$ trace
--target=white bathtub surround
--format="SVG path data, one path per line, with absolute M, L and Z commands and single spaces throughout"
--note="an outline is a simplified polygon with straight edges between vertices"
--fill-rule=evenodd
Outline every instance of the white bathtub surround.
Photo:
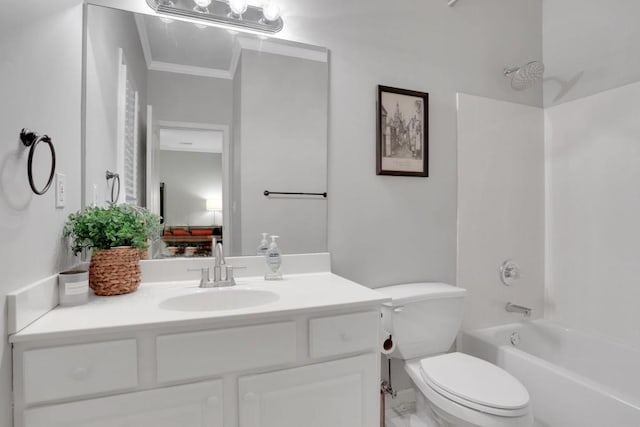
M 266 282 L 260 277 L 238 277 L 236 287 L 201 289 L 196 281 L 143 283 L 136 293 L 112 297 L 93 297 L 86 305 L 55 308 L 9 339 L 13 344 L 15 427 L 61 427 L 71 425 L 137 425 L 205 427 L 298 427 L 308 421 L 309 413 L 324 408 L 316 417 L 317 424 L 341 427 L 366 427 L 378 425 L 380 369 L 380 306 L 387 298 L 373 290 L 327 272 L 303 274 L 289 274 L 280 282 Z M 243 292 L 254 296 L 261 292 L 275 297 L 247 307 L 202 311 L 184 311 L 166 303 L 174 298 L 188 297 L 193 303 L 216 295 L 232 307 L 246 303 Z
M 548 268 L 546 296 L 548 316 L 574 327 L 593 331 L 640 347 L 640 311 L 636 308 L 640 297 L 638 282 L 640 275 L 640 196 L 640 82 L 546 109 L 546 163 L 548 202 L 547 212 Z
M 531 322 L 516 323 L 463 333 L 462 351 L 496 364 L 508 371 L 522 382 L 529 391 L 536 418 L 541 425 L 555 427 L 611 426 L 620 427 L 637 427 L 640 423 L 640 372 L 638 368 L 640 350 L 591 334 L 568 328 L 547 320 L 538 320 Z
M 523 315 L 505 312 L 505 304 L 509 302 L 533 308 L 533 318 L 543 315 L 544 251 L 544 182 L 543 109 L 471 95 L 458 94 L 458 238 L 457 285 L 468 290 L 470 295 L 463 328 L 472 329 L 519 320 Z M 520 277 L 510 286 L 505 286 L 500 280 L 499 268 L 506 259 L 513 259 L 520 266 Z

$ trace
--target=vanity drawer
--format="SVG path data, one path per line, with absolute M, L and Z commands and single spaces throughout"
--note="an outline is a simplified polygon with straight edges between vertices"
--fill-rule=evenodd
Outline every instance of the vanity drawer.
M 137 350 L 136 339 L 38 349 L 25 351 L 23 357 L 24 393 L 25 403 L 29 404 L 65 398 L 126 389 L 136 387 L 138 383 L 137 366 Z
M 377 349 L 379 335 L 380 313 L 376 311 L 312 319 L 309 322 L 309 345 L 310 357 L 315 358 L 324 357 L 360 351 Z
M 164 382 L 212 376 L 228 372 L 294 362 L 297 358 L 296 323 L 292 321 L 254 326 L 158 336 L 156 343 L 157 357 L 157 374 L 159 382 Z

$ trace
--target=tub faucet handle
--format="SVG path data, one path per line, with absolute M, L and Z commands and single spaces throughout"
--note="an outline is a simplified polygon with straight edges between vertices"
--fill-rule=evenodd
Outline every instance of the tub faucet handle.
M 518 264 L 515 261 L 508 259 L 500 266 L 499 271 L 501 280 L 504 285 L 509 286 L 513 285 L 515 281 L 521 277 L 520 268 Z

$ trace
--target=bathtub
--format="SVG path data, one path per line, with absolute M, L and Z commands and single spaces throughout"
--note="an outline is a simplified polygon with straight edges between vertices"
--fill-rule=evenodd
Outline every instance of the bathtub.
M 462 351 L 498 365 L 519 379 L 529 391 L 537 427 L 640 427 L 640 349 L 630 347 L 584 332 L 567 328 L 547 320 L 536 320 L 489 328 L 463 333 L 460 342 Z

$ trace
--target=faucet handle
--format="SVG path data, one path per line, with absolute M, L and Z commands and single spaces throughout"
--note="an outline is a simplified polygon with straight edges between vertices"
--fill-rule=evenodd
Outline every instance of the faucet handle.
M 210 271 L 209 267 L 201 267 L 203 268 L 187 269 L 187 271 L 200 271 L 201 273 L 201 279 L 200 283 L 201 285 L 210 281 L 210 276 L 209 278 Z
M 225 265 L 226 271 L 226 280 L 233 283 L 235 286 L 234 271 L 234 270 L 239 269 L 245 269 L 248 267 L 244 266 L 237 266 Z

